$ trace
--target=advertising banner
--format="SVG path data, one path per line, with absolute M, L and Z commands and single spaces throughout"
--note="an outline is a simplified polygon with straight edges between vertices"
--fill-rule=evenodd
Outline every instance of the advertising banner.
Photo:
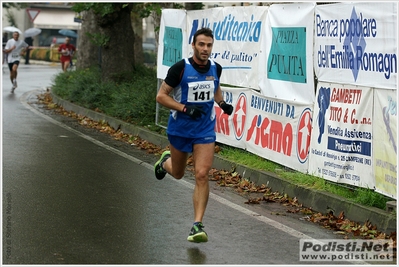
M 315 7 L 315 32 L 314 65 L 316 75 L 319 81 L 352 84 L 388 89 L 397 89 L 397 70 L 398 66 L 397 55 L 398 36 L 397 31 L 397 2 L 367 2 L 361 3 L 349 2 L 347 3 L 319 5 Z
M 227 116 L 220 108 L 216 106 L 217 121 L 216 125 L 217 141 L 228 145 L 245 149 L 250 152 L 264 158 L 302 172 L 307 172 L 312 122 L 312 105 L 299 104 L 295 102 L 275 99 L 266 97 L 252 90 L 237 90 L 237 88 L 231 88 L 221 87 L 225 95 L 225 99 L 235 107 L 232 116 Z
M 162 15 L 160 24 L 159 41 L 157 61 L 157 78 L 162 79 L 166 77 L 167 72 L 172 65 L 180 60 L 188 53 L 187 50 L 189 47 L 185 45 L 187 37 L 186 30 L 186 11 L 177 9 L 162 9 Z
M 397 113 L 397 90 L 390 90 L 374 89 L 374 111 L 373 122 L 373 143 L 378 145 L 374 146 L 373 153 L 374 174 L 376 182 L 376 191 L 393 198 L 397 200 L 397 124 L 398 120 Z
M 263 95 L 274 98 L 303 103 L 314 103 L 315 95 L 313 61 L 313 49 L 314 3 L 295 3 L 291 4 L 275 4 L 270 7 L 263 32 L 264 38 L 261 39 L 262 44 L 261 57 L 259 68 L 259 87 Z
M 223 66 L 223 74 L 221 78 L 221 83 L 237 86 L 248 87 L 258 89 L 259 73 L 258 69 L 260 57 L 261 46 L 260 45 L 263 37 L 264 28 L 268 7 L 262 6 L 248 6 L 246 7 L 234 7 L 214 8 L 205 10 L 187 11 L 187 22 L 188 38 L 185 44 L 190 47 L 188 56 L 192 56 L 191 44 L 195 32 L 202 27 L 207 27 L 213 30 L 214 38 L 213 52 L 211 58 Z
M 314 115 L 309 167 L 309 173 L 336 182 L 349 184 L 362 187 L 374 188 L 375 184 L 372 166 L 372 147 L 373 142 L 372 135 L 373 125 L 372 116 L 373 92 L 371 88 L 337 84 L 333 84 L 320 82 L 317 89 L 317 101 L 314 107 Z

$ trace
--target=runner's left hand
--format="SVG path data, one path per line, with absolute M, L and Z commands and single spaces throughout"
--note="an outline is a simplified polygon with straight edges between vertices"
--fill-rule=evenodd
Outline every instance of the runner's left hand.
M 223 101 L 223 102 L 220 106 L 226 114 L 231 115 L 233 111 L 233 106 Z

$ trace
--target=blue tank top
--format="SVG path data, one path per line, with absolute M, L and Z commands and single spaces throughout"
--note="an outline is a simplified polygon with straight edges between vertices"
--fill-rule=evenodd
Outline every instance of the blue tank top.
M 217 68 L 214 61 L 210 60 L 210 69 L 205 73 L 200 73 L 194 69 L 194 68 L 186 57 L 184 71 L 179 86 L 175 87 L 173 91 L 173 97 L 176 101 L 186 105 L 195 105 L 202 106 L 205 113 L 199 119 L 194 119 L 183 113 L 175 110 L 171 110 L 167 129 L 167 133 L 171 135 L 180 136 L 190 138 L 198 138 L 215 136 L 215 130 L 214 132 L 215 123 L 214 94 L 219 86 L 219 82 L 217 74 Z

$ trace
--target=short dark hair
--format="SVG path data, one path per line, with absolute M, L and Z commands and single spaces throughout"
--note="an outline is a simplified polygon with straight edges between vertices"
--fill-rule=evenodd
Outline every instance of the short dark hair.
M 196 39 L 198 35 L 204 35 L 208 37 L 211 37 L 213 40 L 213 33 L 211 29 L 209 28 L 202 28 L 198 30 L 197 30 L 195 34 L 194 35 L 193 41 L 194 45 L 196 43 Z

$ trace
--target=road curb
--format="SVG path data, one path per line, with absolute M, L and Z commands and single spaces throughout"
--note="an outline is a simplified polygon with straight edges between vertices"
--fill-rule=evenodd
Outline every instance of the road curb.
M 343 211 L 347 219 L 362 224 L 367 221 L 376 226 L 379 231 L 389 234 L 396 231 L 397 227 L 397 217 L 383 210 L 354 203 L 338 196 L 329 193 L 314 190 L 293 184 L 274 173 L 256 170 L 227 160 L 215 154 L 213 167 L 217 169 L 226 170 L 232 170 L 233 168 L 243 177 L 247 178 L 257 184 L 265 184 L 272 188 L 273 191 L 284 193 L 291 197 L 296 197 L 300 203 L 306 207 L 310 207 L 315 211 L 325 213 L 332 209 L 336 215 Z M 156 145 L 163 147 L 167 146 L 169 143 L 166 136 L 153 132 L 141 127 L 135 126 L 104 114 L 93 111 L 82 107 L 60 98 L 51 92 L 55 104 L 62 106 L 66 111 L 71 111 L 97 121 L 103 120 L 115 129 L 120 129 L 125 133 L 139 136 L 144 139 Z

